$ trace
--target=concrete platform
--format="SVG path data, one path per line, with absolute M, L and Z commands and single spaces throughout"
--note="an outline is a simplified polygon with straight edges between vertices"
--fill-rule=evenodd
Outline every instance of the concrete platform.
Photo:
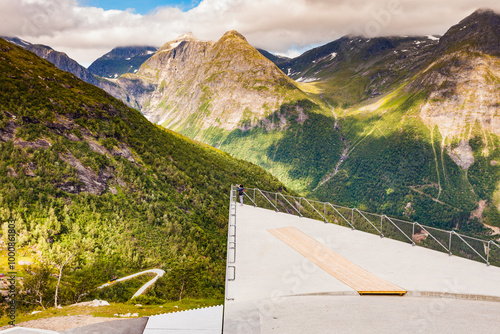
M 145 334 L 175 334 L 186 333 L 209 334 L 221 334 L 222 323 L 223 307 L 222 305 L 220 306 L 209 307 L 192 310 L 163 314 L 149 317 L 144 333 Z
M 500 314 L 500 268 L 491 266 L 420 247 L 331 224 L 254 207 L 236 205 L 236 235 L 235 280 L 227 282 L 225 313 L 224 333 L 353 333 L 405 333 L 431 332 L 480 333 L 489 328 L 494 331 L 498 326 Z M 293 226 L 325 245 L 331 250 L 371 273 L 408 291 L 407 296 L 399 297 L 361 296 L 353 289 L 332 276 L 271 234 L 266 230 Z
M 5 334 L 59 334 L 58 332 L 49 330 L 39 329 L 20 327 L 13 327 L 8 329 L 0 331 L 0 333 Z
M 98 334 L 102 333 L 113 334 L 140 334 L 144 331 L 146 324 L 148 321 L 148 317 L 142 317 L 138 318 L 118 320 L 101 322 L 99 323 L 83 326 L 70 329 L 64 331 L 60 334 Z

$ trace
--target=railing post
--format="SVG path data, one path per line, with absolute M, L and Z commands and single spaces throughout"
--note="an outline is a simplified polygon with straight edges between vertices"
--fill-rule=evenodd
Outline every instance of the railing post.
M 343 218 L 346 223 L 347 221 L 347 224 L 351 226 L 352 230 L 355 230 L 354 226 L 335 208 L 331 203 L 327 202 L 328 206 L 329 204 L 330 206 L 338 215 Z
M 414 222 L 412 228 L 412 240 L 413 242 L 412 246 L 415 246 L 416 245 L 415 240 L 415 228 L 416 222 Z
M 489 266 L 490 265 L 489 260 L 490 249 L 490 245 L 492 241 L 490 241 L 492 240 L 488 241 L 487 255 L 486 262 L 487 266 Z
M 449 255 L 452 256 L 451 248 L 452 236 L 453 231 L 450 231 L 449 244 L 449 249 L 448 247 L 449 251 Z
M 353 227 L 354 225 L 354 212 L 355 208 L 352 208 L 351 211 L 351 223 Z
M 275 205 L 277 208 L 277 198 L 278 194 L 276 191 L 275 196 Z
M 381 215 L 380 230 L 381 234 L 383 231 L 383 219 L 384 215 Z
M 297 210 L 294 205 L 289 202 L 283 194 L 279 193 L 280 196 L 295 210 L 299 215 L 300 218 L 301 214 L 300 211 Z
M 254 188 L 253 193 L 253 202 L 256 203 L 255 200 L 256 198 L 256 188 Z M 257 206 L 256 204 L 254 205 Z
M 302 199 L 300 196 L 299 201 L 299 212 L 301 212 L 302 205 L 301 204 L 301 199 Z
M 324 221 L 326 224 L 326 202 L 324 202 Z

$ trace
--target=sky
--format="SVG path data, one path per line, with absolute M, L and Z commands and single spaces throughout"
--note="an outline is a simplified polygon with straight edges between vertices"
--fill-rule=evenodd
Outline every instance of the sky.
M 131 10 L 136 13 L 144 15 L 152 12 L 159 7 L 177 7 L 184 11 L 190 10 L 198 5 L 201 0 L 144 0 L 140 1 L 134 0 L 83 0 L 79 2 L 80 4 L 89 7 L 98 7 L 107 10 L 115 9 L 116 10 Z
M 87 67 L 96 59 L 118 46 L 135 45 L 145 45 L 160 46 L 187 32 L 191 32 L 200 40 L 218 40 L 226 31 L 236 30 L 245 36 L 250 44 L 274 53 L 293 57 L 313 47 L 327 43 L 346 35 L 363 35 L 367 37 L 398 35 L 442 35 L 452 26 L 479 8 L 491 8 L 500 14 L 500 0 L 495 0 L 0 0 L 0 36 L 16 36 L 29 42 L 48 45 L 58 51 L 66 52 L 70 57 Z

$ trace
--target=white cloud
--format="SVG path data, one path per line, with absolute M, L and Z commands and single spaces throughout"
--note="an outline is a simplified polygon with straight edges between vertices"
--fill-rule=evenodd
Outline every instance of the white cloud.
M 100 56 L 117 46 L 138 44 L 159 46 L 190 30 L 197 37 L 207 40 L 215 40 L 228 30 L 239 30 L 252 45 L 282 54 L 293 54 L 310 46 L 324 44 L 347 34 L 363 34 L 368 36 L 393 35 L 415 35 L 442 34 L 450 27 L 480 7 L 490 8 L 500 12 L 500 1 L 493 0 L 342 0 L 204 0 L 196 7 L 186 12 L 176 8 L 162 7 L 144 16 L 131 11 L 105 10 L 93 7 L 83 7 L 75 0 L 0 0 L 0 35 L 18 36 L 33 43 L 42 43 L 64 52 L 81 63 L 87 65 Z

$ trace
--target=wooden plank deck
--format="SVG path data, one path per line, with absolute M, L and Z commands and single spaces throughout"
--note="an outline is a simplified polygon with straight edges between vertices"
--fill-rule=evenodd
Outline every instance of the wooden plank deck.
M 282 228 L 272 229 L 266 230 L 311 261 L 326 272 L 357 291 L 360 295 L 369 294 L 393 294 L 402 295 L 407 292 L 399 287 L 382 279 L 360 267 L 336 253 L 321 243 L 294 227 L 286 227 Z

